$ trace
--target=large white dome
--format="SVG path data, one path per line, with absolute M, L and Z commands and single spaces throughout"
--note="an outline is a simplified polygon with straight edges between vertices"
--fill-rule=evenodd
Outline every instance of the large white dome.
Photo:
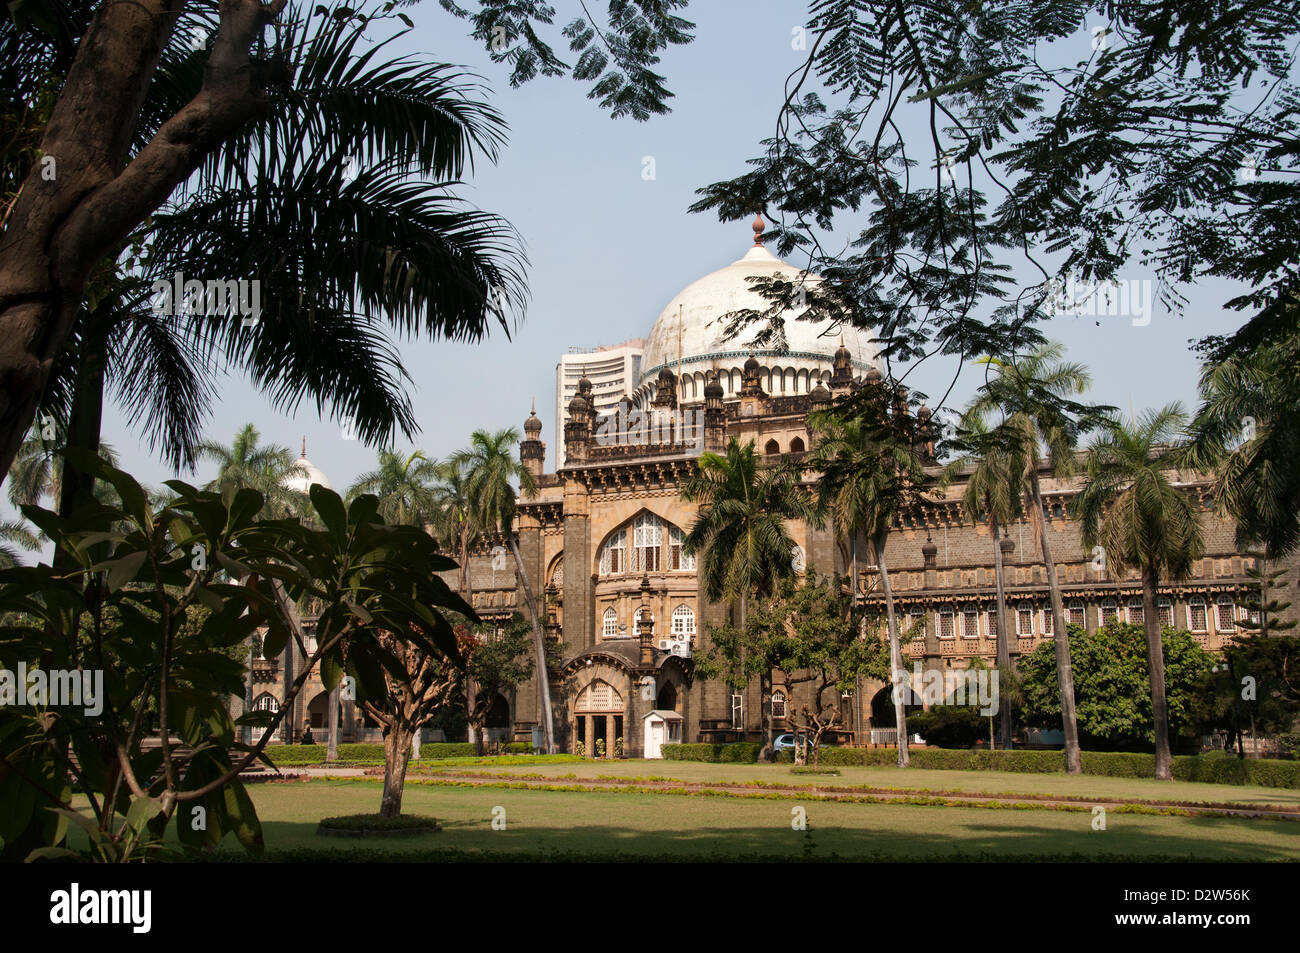
M 706 373 L 716 369 L 727 396 L 739 390 L 743 364 L 752 352 L 761 364 L 764 390 L 773 397 L 810 392 L 820 379 L 829 382 L 833 356 L 842 341 L 853 356 L 855 378 L 879 364 L 878 349 L 867 332 L 820 322 L 796 320 L 803 309 L 792 309 L 785 314 L 786 350 L 778 351 L 774 346 L 750 347 L 755 336 L 766 326 L 759 320 L 729 340 L 724 340 L 726 314 L 745 309 L 764 311 L 771 305 L 747 278 L 779 276 L 797 280 L 802 271 L 776 257 L 759 243 L 755 245 L 740 259 L 693 282 L 675 296 L 663 310 L 651 330 L 641 364 L 638 390 L 650 391 L 660 370 L 666 365 L 681 377 L 681 398 L 687 402 L 702 399 Z M 808 277 L 809 284 L 820 280 L 815 276 Z

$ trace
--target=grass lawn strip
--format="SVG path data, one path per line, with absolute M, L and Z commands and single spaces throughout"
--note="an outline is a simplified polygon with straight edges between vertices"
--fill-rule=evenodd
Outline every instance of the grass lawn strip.
M 769 782 L 685 782 L 670 778 L 628 784 L 626 778 L 606 776 L 574 780 L 572 775 L 557 778 L 538 775 L 455 772 L 443 777 L 408 777 L 407 784 L 455 787 L 472 787 L 563 792 L 590 792 L 795 800 L 808 799 L 843 802 L 996 809 L 1091 812 L 1097 805 L 1115 813 L 1139 813 L 1183 817 L 1201 816 L 1249 819 L 1300 820 L 1300 811 L 1271 806 L 1245 807 L 1206 805 L 1202 802 L 1153 802 L 1136 799 L 1114 800 L 1006 793 L 991 794 L 915 789 L 848 787 L 833 785 L 780 785 Z M 376 777 L 313 776 L 319 779 L 346 781 L 378 781 Z M 555 784 L 555 780 L 570 780 L 568 784 Z

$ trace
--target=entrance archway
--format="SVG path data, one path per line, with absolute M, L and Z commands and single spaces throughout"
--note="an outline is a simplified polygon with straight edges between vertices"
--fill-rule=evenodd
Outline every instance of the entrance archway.
M 602 747 L 606 756 L 613 756 L 616 739 L 624 737 L 624 722 L 625 704 L 621 695 L 613 686 L 601 679 L 595 679 L 576 698 L 574 707 L 575 725 L 575 738 L 583 742 L 588 756 L 595 756 Z
M 670 682 L 667 682 L 660 691 L 657 697 L 655 707 L 656 709 L 666 711 L 676 711 L 678 696 L 676 687 Z

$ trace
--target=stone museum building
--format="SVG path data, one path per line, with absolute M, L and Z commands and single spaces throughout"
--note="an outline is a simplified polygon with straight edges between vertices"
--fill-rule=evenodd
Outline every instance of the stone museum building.
M 525 420 L 519 458 L 536 476 L 539 492 L 521 500 L 517 526 L 520 548 L 548 635 L 563 644 L 563 664 L 550 686 L 560 750 L 614 750 L 620 737 L 627 756 L 656 755 L 664 742 L 757 739 L 763 729 L 758 681 L 742 691 L 693 677 L 693 655 L 705 644 L 707 627 L 727 619 L 730 607 L 707 601 L 699 589 L 695 564 L 682 545 L 698 511 L 680 495 L 702 451 L 722 452 L 732 436 L 770 458 L 806 452 L 812 440 L 806 417 L 881 371 L 877 349 L 866 332 L 786 318 L 786 347 L 750 346 L 756 327 L 724 341 L 722 316 L 741 309 L 767 306 L 749 279 L 777 275 L 797 281 L 803 273 L 766 250 L 758 220 L 753 244 L 740 259 L 689 284 L 661 310 L 638 357 L 636 381 L 618 383 L 630 392 L 612 412 L 587 377 L 579 378 L 562 413 L 560 466 L 548 473 L 542 421 L 534 413 Z M 1045 572 L 1029 522 L 1012 523 L 1000 541 L 965 515 L 957 484 L 902 517 L 887 547 L 906 664 L 955 673 L 979 657 L 992 662 L 996 654 L 994 546 L 1003 550 L 1012 655 L 1023 654 L 1054 635 Z M 1204 504 L 1207 551 L 1187 580 L 1171 582 L 1161 591 L 1158 610 L 1164 623 L 1189 631 L 1202 646 L 1213 650 L 1235 635 L 1252 582 L 1245 573 L 1253 558 L 1237 550 L 1232 525 L 1212 515 L 1205 478 L 1186 473 L 1185 490 Z M 1141 622 L 1143 609 L 1137 574 L 1116 578 L 1086 551 L 1066 510 L 1079 485 L 1043 472 L 1044 512 L 1070 621 L 1092 630 L 1113 619 Z M 796 571 L 850 577 L 860 603 L 881 602 L 880 578 L 865 544 L 835 539 L 831 530 L 791 525 Z M 473 604 L 482 617 L 503 619 L 526 608 L 513 560 L 494 559 L 486 545 L 472 563 Z M 878 681 L 841 700 L 843 743 L 893 742 L 890 686 Z M 493 738 L 527 741 L 540 721 L 541 693 L 536 680 L 497 700 L 488 729 Z M 276 707 L 285 683 L 285 659 L 256 660 L 254 706 Z M 326 696 L 315 679 L 288 731 L 296 740 L 309 724 L 317 741 L 324 741 Z M 803 697 L 776 674 L 771 703 L 778 731 Z M 379 739 L 344 702 L 341 738 Z

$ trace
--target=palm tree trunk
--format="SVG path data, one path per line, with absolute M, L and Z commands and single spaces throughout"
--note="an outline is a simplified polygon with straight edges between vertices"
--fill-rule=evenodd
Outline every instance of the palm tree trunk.
M 1055 565 L 1049 542 L 1037 471 L 1032 474 L 1032 501 L 1037 518 L 1040 536 L 1039 542 L 1047 574 L 1052 612 L 1058 683 L 1063 725 L 1067 774 L 1078 774 L 1082 772 L 1070 649 L 1062 598 Z
M 518 546 L 516 539 L 512 533 L 509 537 L 510 544 L 531 617 L 535 642 L 537 675 L 539 682 L 542 703 L 546 748 L 548 754 L 556 754 L 550 687 L 543 632 L 534 596 Z
M 466 603 L 472 604 L 472 587 L 469 562 L 468 523 L 462 519 L 458 537 L 458 552 L 460 560 L 459 575 L 460 594 Z M 467 673 L 465 681 L 465 687 L 467 722 L 467 741 L 476 745 L 476 750 L 480 755 L 484 753 L 480 733 L 473 716 L 476 698 L 476 691 L 473 679 Z
M 341 682 L 328 694 L 328 737 L 326 762 L 338 761 L 338 735 L 340 711 L 340 700 Z
M 996 610 L 997 626 L 997 665 L 1001 673 L 1000 678 L 1008 678 L 1011 671 L 1009 633 L 1007 624 L 1003 556 L 1001 545 L 999 521 L 995 515 L 991 515 L 991 527 L 995 561 Z M 1010 704 L 1001 704 L 998 726 L 998 745 L 1004 750 L 1010 750 L 1013 712 Z
M 893 692 L 896 722 L 898 761 L 898 767 L 908 767 L 910 760 L 906 727 L 905 704 L 898 679 L 908 677 L 903 665 L 892 588 L 885 559 L 886 532 L 873 539 L 886 604 L 887 626 L 891 657 L 891 674 L 894 686 Z
M 1172 780 L 1172 763 L 1170 747 L 1162 638 L 1162 630 L 1157 607 L 1158 574 L 1154 568 L 1148 567 L 1142 572 L 1144 626 L 1146 634 L 1155 740 L 1155 777 L 1159 780 Z

